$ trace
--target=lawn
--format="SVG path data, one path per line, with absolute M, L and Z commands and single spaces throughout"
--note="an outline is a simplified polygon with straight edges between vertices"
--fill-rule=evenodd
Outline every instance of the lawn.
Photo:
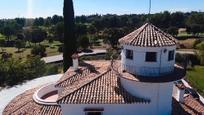
M 21 49 L 22 51 L 21 53 L 17 53 L 17 48 L 13 47 L 0 47 L 1 48 L 3 48 L 5 52 L 10 53 L 11 53 L 14 58 L 21 58 L 19 57 L 24 58 L 26 59 L 27 55 L 31 55 L 31 48 L 25 48 Z M 51 56 L 60 54 L 60 52 L 58 52 L 59 45 L 61 45 L 61 43 L 57 41 L 53 41 L 53 43 L 49 43 L 49 42 L 45 40 L 46 41 L 44 41 L 40 44 L 46 46 L 46 52 L 47 56 Z M 30 44 L 33 45 L 35 44 Z M 1 57 L 1 53 L 0 55 Z
M 184 48 L 191 49 L 192 49 L 194 44 L 197 39 L 187 39 L 185 40 L 178 40 L 179 44 L 183 44 L 182 45 L 186 47 Z
M 180 33 L 176 36 L 181 37 L 188 37 L 193 35 L 191 34 L 186 33 L 188 32 L 183 32 L 181 33 Z
M 189 83 L 200 93 L 204 96 L 204 66 L 195 66 L 194 68 L 187 71 L 187 78 L 186 78 Z
M 4 39 L 4 37 L 0 32 L 0 39 Z

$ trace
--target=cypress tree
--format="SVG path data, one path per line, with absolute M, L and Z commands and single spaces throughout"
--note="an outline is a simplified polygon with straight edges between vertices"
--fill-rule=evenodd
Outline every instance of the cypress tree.
M 76 44 L 75 31 L 74 33 L 75 27 L 74 14 L 73 1 L 71 0 L 64 0 L 64 7 L 63 11 L 64 19 L 64 43 L 63 56 L 64 72 L 68 70 L 67 69 L 71 66 L 72 66 L 72 60 L 71 56 L 74 52 L 75 54 L 76 48 Z

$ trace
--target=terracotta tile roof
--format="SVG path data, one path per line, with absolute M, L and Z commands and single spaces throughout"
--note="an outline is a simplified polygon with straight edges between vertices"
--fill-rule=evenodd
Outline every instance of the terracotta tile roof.
M 120 75 L 120 77 L 131 80 L 139 82 L 153 82 L 151 83 L 165 82 L 176 81 L 183 78 L 184 77 L 186 73 L 184 69 L 184 68 L 181 67 L 177 65 L 174 66 L 174 72 L 172 73 L 159 76 L 156 76 L 152 77 L 146 76 L 134 75 L 125 71 L 122 71 L 121 67 L 121 63 L 118 59 L 118 61 L 114 61 L 113 66 L 112 64 L 112 68 Z
M 77 81 L 82 79 L 88 76 L 91 72 L 88 68 L 83 68 L 85 69 L 81 69 L 75 72 L 72 73 L 74 74 L 70 74 L 66 72 L 64 75 L 65 77 L 66 75 L 66 79 L 62 79 L 64 80 L 58 82 L 55 86 L 58 87 L 65 87 L 69 85 L 75 83 L 73 82 L 77 82 Z
M 178 103 L 173 97 L 173 108 L 172 112 L 173 110 L 172 114 L 175 115 L 203 115 L 204 113 L 204 105 L 200 102 L 195 99 L 190 95 L 186 97 L 184 97 L 184 103 Z
M 151 101 L 140 98 L 133 96 L 126 91 L 121 87 L 120 80 L 116 74 L 110 69 L 97 76 L 83 81 L 78 84 L 73 85 L 73 87 L 71 87 L 65 88 L 62 94 L 58 100 L 58 103 L 67 104 L 119 104 L 138 103 L 148 103 Z
M 192 114 L 204 114 L 204 105 L 200 102 L 195 99 L 190 95 L 186 97 L 185 96 L 184 101 L 183 108 L 187 111 Z
M 95 66 L 100 73 L 101 74 L 91 73 L 87 75 L 91 77 L 83 77 L 86 79 L 81 79 L 76 82 L 73 82 L 71 85 L 67 86 L 60 96 L 59 95 L 58 103 L 77 104 L 120 104 L 143 103 L 147 103 L 151 102 L 148 100 L 144 100 L 144 99 L 133 96 L 124 89 L 122 87 L 120 83 L 120 78 L 117 77 L 118 72 L 114 72 L 117 71 L 109 67 L 110 65 L 110 61 L 106 61 L 100 60 L 102 61 L 91 61 L 86 63 Z M 59 105 L 42 105 L 35 103 L 32 97 L 34 93 L 40 87 L 33 89 L 29 90 L 22 94 L 16 97 L 7 105 L 3 112 L 3 115 L 61 115 L 62 113 L 61 109 Z M 196 100 L 191 96 L 189 96 L 184 98 L 184 103 L 179 103 L 174 99 L 173 98 L 172 109 L 173 107 L 172 114 L 175 115 L 187 115 L 194 114 L 192 115 L 200 114 L 204 114 L 204 108 L 203 104 L 202 104 Z M 112 67 L 115 63 L 111 63 Z
M 59 84 L 59 87 L 61 83 L 62 85 L 62 81 L 63 82 L 70 79 L 72 77 L 78 75 L 76 74 L 80 74 L 87 68 L 81 67 L 76 71 L 75 72 L 73 68 L 69 68 L 59 80 L 57 81 L 56 85 L 57 87 Z
M 61 115 L 61 110 L 60 106 L 56 105 L 42 105 L 35 103 L 35 102 L 32 97 L 34 93 L 38 88 L 33 89 L 29 90 L 13 99 L 6 107 L 3 112 L 3 115 Z
M 176 39 L 172 36 L 171 35 L 164 32 L 155 26 L 150 23 L 147 23 L 143 25 L 143 26 L 129 34 L 119 40 L 119 43 L 122 44 L 137 46 L 144 47 L 154 47 L 171 46 L 176 45 Z
M 58 87 L 66 87 L 73 84 L 75 82 L 77 82 L 81 80 L 81 79 L 85 79 L 90 76 L 87 75 L 94 73 L 97 74 L 99 74 L 105 70 L 103 69 L 106 69 L 110 63 L 109 61 L 99 60 L 97 61 L 91 61 L 81 62 L 80 65 L 79 69 L 76 71 L 75 71 L 71 68 L 69 68 L 56 84 L 55 86 Z

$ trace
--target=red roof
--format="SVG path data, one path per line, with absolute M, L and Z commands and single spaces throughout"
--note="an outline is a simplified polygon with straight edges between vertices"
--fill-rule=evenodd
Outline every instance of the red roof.
M 138 29 L 127 35 L 120 39 L 119 42 L 121 44 L 136 46 L 143 47 L 159 47 L 168 46 L 172 46 L 176 45 L 177 41 L 174 37 L 169 34 L 164 32 L 155 26 L 150 23 L 146 23 Z
M 148 103 L 151 101 L 138 97 L 134 96 L 129 93 L 121 86 L 120 81 L 120 80 L 116 74 L 110 69 L 109 69 L 99 75 L 94 75 L 94 73 L 92 77 L 87 77 L 86 79 L 82 80 L 79 82 L 71 84 L 70 86 L 65 88 L 59 96 L 58 103 L 63 104 L 119 104 L 144 103 Z

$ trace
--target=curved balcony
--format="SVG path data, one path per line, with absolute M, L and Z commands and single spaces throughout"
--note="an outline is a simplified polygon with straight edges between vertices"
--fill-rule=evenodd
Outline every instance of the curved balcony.
M 56 100 L 57 102 L 58 94 L 58 89 L 55 88 L 55 84 L 50 84 L 45 86 L 44 86 L 39 89 L 34 93 L 33 97 L 34 101 L 40 104 L 49 105 L 57 105 Z

